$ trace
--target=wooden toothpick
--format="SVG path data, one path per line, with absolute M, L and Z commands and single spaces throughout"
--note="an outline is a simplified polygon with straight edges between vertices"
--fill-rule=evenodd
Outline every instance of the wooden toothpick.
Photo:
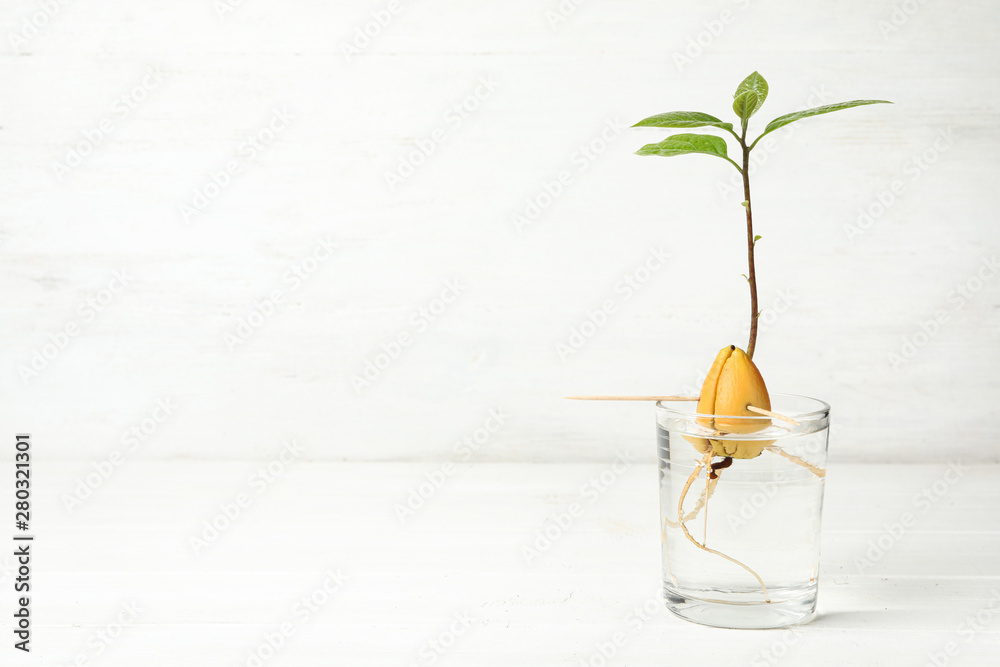
M 755 413 L 771 417 L 795 425 L 801 425 L 796 420 L 771 411 L 753 406 L 747 406 L 747 409 Z
M 612 396 L 598 395 L 596 396 L 569 396 L 564 398 L 570 400 L 611 401 L 700 401 L 699 397 L 683 396 Z M 772 411 L 750 405 L 746 408 L 753 412 L 789 423 L 797 426 L 801 424 L 793 419 Z
M 677 396 L 570 396 L 565 398 L 571 400 L 590 400 L 613 401 L 698 401 L 699 397 Z

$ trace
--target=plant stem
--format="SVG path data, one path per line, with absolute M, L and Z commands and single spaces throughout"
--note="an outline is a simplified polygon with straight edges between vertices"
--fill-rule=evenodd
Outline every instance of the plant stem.
M 740 143 L 742 150 L 742 173 L 744 189 L 744 206 L 746 210 L 748 258 L 748 281 L 750 289 L 751 308 L 749 341 L 746 352 L 747 356 L 752 360 L 755 348 L 758 328 L 758 303 L 754 255 L 754 239 L 752 217 L 749 172 L 749 162 L 750 148 L 746 143 L 746 136 L 747 126 L 744 122 Z

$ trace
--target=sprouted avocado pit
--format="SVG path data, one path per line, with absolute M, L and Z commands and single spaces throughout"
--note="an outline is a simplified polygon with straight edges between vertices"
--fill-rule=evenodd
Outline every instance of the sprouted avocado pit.
M 768 94 L 768 84 L 758 72 L 752 72 L 738 87 L 734 95 L 733 109 L 739 120 L 739 134 L 732 125 L 706 113 L 679 111 L 657 114 L 641 121 L 633 127 L 682 128 L 710 127 L 731 134 L 740 148 L 740 164 L 729 157 L 726 142 L 722 137 L 708 134 L 675 134 L 657 143 L 647 144 L 637 151 L 637 155 L 670 157 L 688 154 L 705 154 L 725 160 L 740 172 L 744 188 L 742 207 L 745 211 L 748 272 L 743 276 L 749 285 L 750 305 L 750 332 L 746 350 L 730 344 L 720 349 L 697 397 L 572 397 L 594 400 L 697 400 L 697 424 L 705 429 L 705 437 L 684 436 L 702 456 L 686 481 L 678 501 L 676 522 L 667 516 L 661 532 L 665 543 L 667 526 L 681 529 L 686 539 L 700 549 L 740 566 L 756 579 L 767 603 L 771 601 L 764 581 L 750 566 L 707 545 L 707 518 L 710 500 L 726 469 L 742 460 L 753 459 L 766 452 L 781 456 L 821 477 L 825 477 L 825 470 L 774 446 L 774 440 L 732 439 L 732 435 L 757 433 L 773 425 L 774 420 L 797 423 L 789 418 L 770 411 L 771 402 L 763 377 L 753 361 L 757 339 L 759 315 L 754 249 L 761 236 L 754 234 L 750 184 L 750 154 L 762 137 L 784 126 L 801 119 L 854 107 L 889 102 L 882 100 L 857 100 L 818 107 L 784 115 L 772 120 L 752 143 L 747 138 L 749 119 L 761 108 Z M 693 507 L 685 513 L 685 500 L 704 469 L 705 485 Z M 692 536 L 686 525 L 700 514 L 704 515 L 705 531 L 701 543 Z

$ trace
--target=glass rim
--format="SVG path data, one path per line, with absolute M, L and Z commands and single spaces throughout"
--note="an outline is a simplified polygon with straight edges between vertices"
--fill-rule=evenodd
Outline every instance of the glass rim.
M 731 415 L 691 412 L 684 412 L 671 407 L 670 403 L 681 403 L 688 404 L 693 401 L 661 401 L 656 402 L 656 408 L 682 419 L 710 418 L 715 419 L 721 418 L 729 420 L 755 420 L 768 419 L 767 415 L 756 415 L 752 416 L 742 415 Z M 829 417 L 831 406 L 824 401 L 808 396 L 794 394 L 776 393 L 770 396 L 776 398 L 780 397 L 796 399 L 804 399 L 820 405 L 818 409 L 806 412 L 789 413 L 781 412 L 783 416 L 800 421 L 813 421 Z

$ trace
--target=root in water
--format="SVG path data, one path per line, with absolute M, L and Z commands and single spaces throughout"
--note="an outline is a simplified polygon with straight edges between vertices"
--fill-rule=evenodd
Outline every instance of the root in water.
M 706 484 L 703 494 L 706 499 L 706 502 L 704 510 L 703 523 L 703 535 L 702 544 L 707 546 L 708 515 L 708 511 L 707 500 L 711 482 L 718 479 L 718 475 L 714 473 L 714 466 L 712 472 L 706 476 Z
M 808 462 L 798 456 L 792 455 L 782 449 L 777 447 L 770 446 L 765 448 L 766 450 L 784 457 L 792 462 L 805 468 L 814 473 L 817 477 L 822 478 L 826 477 L 826 470 Z
M 703 537 L 702 544 L 707 546 L 708 512 L 708 507 L 707 502 L 715 488 L 718 482 L 719 476 L 718 471 L 730 467 L 733 461 L 732 457 L 726 457 L 720 462 L 711 463 L 710 470 L 706 476 L 706 488 L 693 511 L 693 515 L 685 520 L 689 520 L 695 517 L 699 508 L 704 504 L 704 516 Z
M 668 518 L 664 524 L 661 534 L 661 538 L 664 549 L 664 553 L 668 574 L 672 583 L 677 587 L 679 583 L 671 568 L 669 554 L 669 547 L 667 539 L 666 532 L 668 525 L 672 525 L 674 528 L 678 526 Z
M 700 474 L 703 468 L 710 467 L 709 479 L 715 472 L 714 466 L 710 466 L 713 456 L 713 452 L 709 450 L 696 466 L 687 480 L 679 498 L 678 507 L 678 523 L 686 538 L 698 548 L 718 556 L 735 564 L 744 569 L 754 577 L 761 587 L 764 594 L 765 602 L 771 602 L 766 586 L 761 578 L 753 569 L 741 562 L 723 553 L 708 547 L 696 541 L 685 526 L 686 519 L 683 509 L 683 503 L 691 486 Z M 707 490 L 706 492 L 706 512 L 707 510 Z M 720 468 L 729 467 L 726 465 L 721 465 Z M 664 527 L 664 539 L 666 529 Z
M 686 522 L 694 520 L 700 512 L 702 508 L 706 506 L 707 502 L 713 495 L 717 485 L 719 478 L 717 474 L 715 477 L 710 479 L 707 485 L 707 490 L 702 491 L 693 509 L 686 514 L 683 519 Z M 665 541 L 665 532 L 666 526 L 676 528 L 680 528 L 680 522 L 672 520 L 668 515 L 665 519 L 665 525 L 663 533 L 663 538 Z
M 706 532 L 707 530 L 707 502 L 713 495 L 718 482 L 718 475 L 707 479 L 706 489 L 703 490 L 693 509 L 686 514 L 683 519 L 685 521 L 693 521 L 697 516 L 702 508 L 706 508 Z M 661 540 L 665 550 L 667 564 L 668 574 L 675 586 L 680 584 L 672 572 L 669 560 L 669 548 L 666 535 L 666 531 L 668 527 L 679 528 L 681 524 L 677 521 L 673 521 L 668 515 L 664 517 L 664 523 L 661 533 Z

